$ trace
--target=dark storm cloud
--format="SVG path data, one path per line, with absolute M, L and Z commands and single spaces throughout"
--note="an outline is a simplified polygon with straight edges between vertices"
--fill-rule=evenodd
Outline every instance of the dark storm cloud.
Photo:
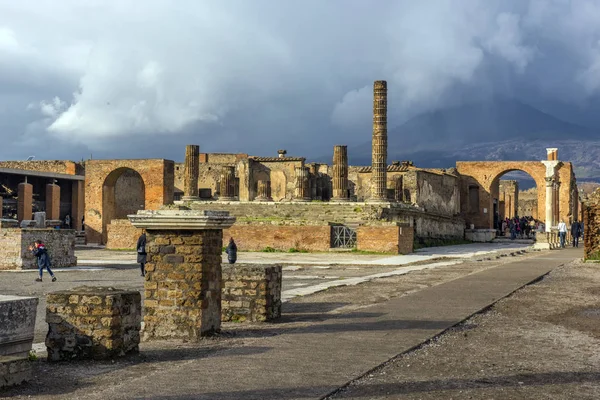
M 0 134 L 2 158 L 24 158 L 36 148 L 38 158 L 132 157 L 181 158 L 184 143 L 199 143 L 205 151 L 244 151 L 256 154 L 274 154 L 276 149 L 284 147 L 296 154 L 322 155 L 335 142 L 351 144 L 368 140 L 371 108 L 371 86 L 374 79 L 388 79 L 391 126 L 421 112 L 497 94 L 519 97 L 539 106 L 560 109 L 565 102 L 567 117 L 586 119 L 600 88 L 600 3 L 593 1 L 386 1 L 310 0 L 299 2 L 255 1 L 146 1 L 143 8 L 138 1 L 0 1 Z

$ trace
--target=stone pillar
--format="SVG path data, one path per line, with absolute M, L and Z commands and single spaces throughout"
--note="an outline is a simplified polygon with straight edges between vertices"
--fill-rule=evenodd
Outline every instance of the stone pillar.
M 223 229 L 231 227 L 235 221 L 235 217 L 231 217 L 228 212 L 180 210 L 161 210 L 155 211 L 141 210 L 135 215 L 129 216 L 131 223 L 137 228 L 144 228 L 147 232 L 147 243 L 148 261 L 146 269 L 143 340 L 160 339 L 172 339 L 197 340 L 201 337 L 219 331 L 221 324 L 221 292 L 222 282 L 221 262 Z
M 554 177 L 546 177 L 546 188 L 545 211 L 545 231 L 550 232 L 552 227 L 554 223 L 553 219 L 554 191 L 554 184 L 555 182 Z
M 46 185 L 46 220 L 60 220 L 60 187 L 54 183 Z
M 84 213 L 84 209 L 85 205 L 84 200 L 85 197 L 84 192 L 84 181 L 73 181 L 72 185 L 71 208 L 71 227 L 78 231 L 82 231 L 82 220 Z
M 309 172 L 308 168 L 304 167 L 295 167 L 295 176 L 296 180 L 295 189 L 295 201 L 310 201 Z
M 235 196 L 235 167 L 231 166 L 225 166 L 222 171 L 220 185 L 220 194 L 219 201 L 233 201 Z
M 32 218 L 33 186 L 26 182 L 22 183 L 19 183 L 18 188 L 17 216 L 18 221 L 20 222 L 24 220 L 31 220 Z
M 182 200 L 187 201 L 195 201 L 199 200 L 198 184 L 199 172 L 199 145 L 186 145 L 184 176 L 184 195 Z
M 394 193 L 394 200 L 397 202 L 402 202 L 403 200 L 403 175 L 398 175 L 400 176 L 396 176 L 394 182 L 395 182 Z
M 387 187 L 387 81 L 374 81 L 373 112 L 372 158 L 371 193 L 370 200 L 378 202 L 387 201 L 387 195 L 386 191 Z
M 0 219 L 4 218 L 3 217 L 3 197 L 0 196 Z
M 258 180 L 257 183 L 257 197 L 253 200 L 258 201 L 272 201 L 271 195 L 270 191 L 271 189 L 270 185 L 271 183 L 270 181 L 262 180 Z
M 347 146 L 337 145 L 334 146 L 333 163 L 332 167 L 333 171 L 332 182 L 333 194 L 332 201 L 349 201 L 348 188 L 348 167 Z

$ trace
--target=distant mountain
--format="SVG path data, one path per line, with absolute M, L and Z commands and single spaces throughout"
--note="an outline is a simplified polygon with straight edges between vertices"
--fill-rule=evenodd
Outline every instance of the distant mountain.
M 491 101 L 439 110 L 418 115 L 401 125 L 388 130 L 388 161 L 397 160 L 412 160 L 419 167 L 446 168 L 454 166 L 456 161 L 483 160 L 541 160 L 546 158 L 545 147 L 558 147 L 560 160 L 571 161 L 575 164 L 577 178 L 600 181 L 600 133 L 586 127 L 564 121 L 517 100 L 495 99 Z M 371 141 L 348 149 L 350 165 L 369 165 L 371 161 Z

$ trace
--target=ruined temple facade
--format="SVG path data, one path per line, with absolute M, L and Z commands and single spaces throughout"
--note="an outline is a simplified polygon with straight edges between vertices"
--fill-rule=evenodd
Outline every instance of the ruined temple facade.
M 367 166 L 348 166 L 348 150 L 346 145 L 337 145 L 331 149 L 331 163 L 308 162 L 304 157 L 289 155 L 286 150 L 280 150 L 273 157 L 255 156 L 244 153 L 201 153 L 198 144 L 185 147 L 185 162 L 179 163 L 162 159 L 116 160 L 89 160 L 84 163 L 65 161 L 0 162 L 0 178 L 4 184 L 4 212 L 21 220 L 31 218 L 32 211 L 44 208 L 62 220 L 70 212 L 75 229 L 81 229 L 85 218 L 85 232 L 88 242 L 105 244 L 110 248 L 132 248 L 140 232 L 127 221 L 127 215 L 142 209 L 155 210 L 170 204 L 196 209 L 228 211 L 239 220 L 227 233 L 235 235 L 247 250 L 269 243 L 295 249 L 322 250 L 336 246 L 334 231 L 347 228 L 357 234 L 358 248 L 371 251 L 379 247 L 403 253 L 413 246 L 407 243 L 432 239 L 461 239 L 465 237 L 465 228 L 492 230 L 500 217 L 514 216 L 521 207 L 517 182 L 499 180 L 506 172 L 520 170 L 530 174 L 537 184 L 536 201 L 530 203 L 527 213 L 547 223 L 548 229 L 560 220 L 571 221 L 579 212 L 579 197 L 572 163 L 559 160 L 557 149 L 549 148 L 547 159 L 538 161 L 507 161 L 457 162 L 455 168 L 440 169 L 420 168 L 409 161 L 387 161 L 387 85 L 385 81 L 375 81 L 373 91 L 372 163 Z

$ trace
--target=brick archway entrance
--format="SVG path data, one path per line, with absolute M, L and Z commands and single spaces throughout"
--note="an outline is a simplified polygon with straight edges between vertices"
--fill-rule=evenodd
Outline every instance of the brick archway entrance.
M 90 160 L 86 162 L 85 173 L 85 229 L 88 243 L 106 244 L 106 226 L 115 216 L 114 190 L 117 180 L 127 171 L 133 176 L 139 176 L 143 186 L 143 209 L 155 210 L 166 204 L 171 204 L 173 200 L 174 184 L 174 162 L 169 160 L 155 159 L 148 159 L 144 160 Z M 125 207 L 122 211 L 127 213 L 127 207 Z
M 561 218 L 568 222 L 572 215 L 577 215 L 578 201 L 573 195 L 573 188 L 576 187 L 572 164 L 568 162 L 560 162 L 555 160 L 546 161 L 494 161 L 472 162 L 456 162 L 457 169 L 461 176 L 461 213 L 469 226 L 473 224 L 476 229 L 494 229 L 494 199 L 498 199 L 498 187 L 500 179 L 504 174 L 513 171 L 522 171 L 530 175 L 535 182 L 538 189 L 538 218 L 545 222 L 551 214 L 550 220 L 554 226 Z M 547 205 L 546 198 L 550 193 L 551 203 Z

